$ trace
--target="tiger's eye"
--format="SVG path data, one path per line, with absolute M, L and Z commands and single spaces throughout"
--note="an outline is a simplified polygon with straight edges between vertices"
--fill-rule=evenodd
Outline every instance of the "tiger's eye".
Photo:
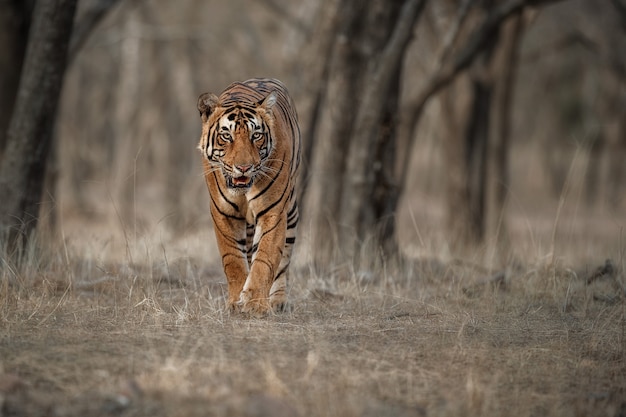
M 252 139 L 255 141 L 261 140 L 263 138 L 263 134 L 260 132 L 254 132 L 252 136 Z

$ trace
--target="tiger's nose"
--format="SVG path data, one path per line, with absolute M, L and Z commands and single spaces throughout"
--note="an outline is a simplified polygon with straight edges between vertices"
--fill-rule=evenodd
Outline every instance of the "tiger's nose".
M 252 167 L 251 163 L 246 165 L 237 165 L 235 166 L 240 172 L 245 173 L 251 169 Z

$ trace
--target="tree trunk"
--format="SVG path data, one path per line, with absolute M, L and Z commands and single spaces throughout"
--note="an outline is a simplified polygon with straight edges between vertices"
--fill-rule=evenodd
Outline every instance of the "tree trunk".
M 5 1 L 0 8 L 0 67 L 3 71 L 0 71 L 0 160 L 6 144 L 6 137 L 15 101 L 27 45 L 29 27 L 33 6 L 31 1 L 16 0 L 12 1 Z
M 50 235 L 56 233 L 58 213 L 57 196 L 58 194 L 57 189 L 60 176 L 59 141 L 53 138 L 53 142 L 46 165 L 46 169 L 44 186 L 45 194 L 41 203 L 40 211 L 41 215 L 39 221 L 39 229 L 44 231 Z M 83 11 L 81 19 L 74 24 L 70 41 L 66 66 L 71 67 L 72 63 L 76 56 L 100 21 L 104 18 L 109 10 L 116 4 L 118 0 L 100 0 L 91 3 L 89 8 Z M 85 208 L 84 199 L 80 193 L 75 193 L 78 197 L 78 206 Z M 79 181 L 84 180 L 81 176 Z
M 467 181 L 466 202 L 469 209 L 468 216 L 469 245 L 482 242 L 485 236 L 486 216 L 485 203 L 487 176 L 487 148 L 489 133 L 490 109 L 492 94 L 492 85 L 491 80 L 481 79 L 472 79 L 472 91 L 473 99 L 470 111 L 469 122 L 467 126 L 464 138 L 465 160 L 465 171 Z M 449 207 L 454 212 L 449 215 L 456 216 L 456 208 Z
M 487 236 L 496 238 L 489 241 L 494 251 L 497 247 L 499 256 L 506 253 L 506 230 L 504 218 L 504 208 L 508 186 L 508 140 L 510 132 L 510 121 L 513 83 L 521 21 L 521 11 L 517 11 L 508 21 L 499 20 L 489 28 L 491 36 L 483 41 L 480 49 L 474 49 L 475 58 L 467 71 L 469 78 L 469 103 L 459 100 L 460 94 L 445 92 L 443 97 L 446 108 L 443 113 L 448 119 L 447 139 L 443 143 L 448 174 L 446 178 L 447 216 L 448 233 L 453 239 L 450 243 L 453 250 L 460 251 L 484 243 Z M 488 4 L 484 4 L 485 22 L 494 21 L 494 12 Z M 456 89 L 462 86 L 465 78 L 461 78 L 457 83 Z
M 446 177 L 447 181 L 447 217 L 448 233 L 453 239 L 450 243 L 454 251 L 463 250 L 483 241 L 486 223 L 485 210 L 487 175 L 487 156 L 489 133 L 490 113 L 493 85 L 489 70 L 489 65 L 496 38 L 495 36 L 486 49 L 480 53 L 479 59 L 475 61 L 468 73 L 469 79 L 469 102 L 465 102 L 465 108 L 460 108 L 457 103 L 449 103 L 456 99 L 447 94 L 448 104 L 454 111 L 445 110 L 449 123 L 457 127 L 448 132 L 452 134 L 445 139 L 446 164 L 449 168 L 449 173 Z
M 0 204 L 0 229 L 9 254 L 14 254 L 23 248 L 37 224 L 47 157 L 51 146 L 55 117 L 66 64 L 68 48 L 77 0 L 49 0 L 37 2 L 34 10 L 28 45 L 16 103 L 7 136 L 7 145 L 0 168 L 0 194 L 3 198 Z
M 512 106 L 514 91 L 514 84 L 518 60 L 519 47 L 523 28 L 523 17 L 521 11 L 503 25 L 500 41 L 496 49 L 492 71 L 495 77 L 495 88 L 491 111 L 493 116 L 490 130 L 489 163 L 488 167 L 489 173 L 486 232 L 488 236 L 492 237 L 491 251 L 495 259 L 503 260 L 508 254 L 510 244 L 505 214 L 507 197 L 510 185 L 509 176 L 509 146 L 511 130 Z
M 446 231 L 451 240 L 449 244 L 453 251 L 465 248 L 470 240 L 470 232 L 469 225 L 470 211 L 468 201 L 468 186 L 466 164 L 466 154 L 463 131 L 468 122 L 472 101 L 471 84 L 467 74 L 462 74 L 441 93 L 442 118 L 440 131 L 442 135 L 443 154 L 447 171 L 445 176 L 446 216 Z
M 399 163 L 401 190 L 403 190 L 409 168 L 408 163 L 411 154 L 417 127 L 427 103 L 430 99 L 456 79 L 458 75 L 469 67 L 493 39 L 503 22 L 513 15 L 521 13 L 527 7 L 537 7 L 557 3 L 564 0 L 509 0 L 505 2 L 498 2 L 481 24 L 468 35 L 464 37 L 463 41 L 454 54 L 447 53 L 450 48 L 446 48 L 436 69 L 429 77 L 420 93 L 412 100 L 408 104 L 403 112 L 401 123 L 399 124 L 398 143 L 403 155 Z M 453 25 L 452 30 L 457 31 L 458 25 Z M 459 25 L 464 19 L 462 11 Z
M 111 143 L 114 150 L 114 164 L 111 168 L 111 178 L 113 178 L 118 220 L 124 228 L 130 226 L 136 234 L 137 228 L 137 222 L 135 206 L 136 200 L 137 168 L 137 159 L 141 151 L 140 141 L 137 135 L 138 103 L 140 91 L 140 68 L 142 52 L 139 34 L 140 29 L 137 15 L 138 11 L 134 8 L 129 11 L 123 30 L 125 35 L 120 45 L 119 81 L 115 92 L 114 139 Z
M 356 112 L 357 116 L 351 137 L 341 203 L 339 223 L 346 229 L 341 235 L 340 246 L 349 260 L 356 254 L 360 243 L 373 231 L 377 231 L 382 220 L 389 229 L 396 207 L 387 207 L 382 212 L 376 213 L 376 208 L 372 207 L 371 192 L 389 187 L 388 178 L 392 177 L 394 168 L 382 164 L 395 160 L 395 132 L 383 129 L 384 114 L 392 115 L 397 113 L 399 90 L 398 80 L 403 57 L 413 32 L 413 27 L 425 4 L 423 0 L 406 0 L 404 4 L 394 3 L 395 9 L 386 4 L 384 14 L 371 7 L 367 9 L 374 12 L 370 19 L 379 22 L 378 33 L 374 33 L 365 48 L 372 51 L 372 56 L 366 57 L 365 74 L 361 95 Z M 377 143 L 385 143 L 384 151 L 389 152 L 384 159 L 382 152 L 378 152 Z M 376 246 L 394 247 L 387 243 L 375 242 Z M 391 239 L 395 239 L 395 234 L 388 230 L 386 236 Z M 377 198 L 387 198 L 387 192 L 382 192 Z M 369 212 L 375 213 L 369 219 L 363 214 Z M 376 174 L 382 170 L 382 175 Z
M 387 96 L 383 112 L 377 141 L 373 151 L 375 159 L 372 166 L 374 176 L 372 192 L 367 193 L 362 209 L 361 220 L 359 224 L 361 236 L 372 232 L 369 227 L 376 225 L 373 236 L 374 243 L 386 258 L 397 254 L 399 250 L 396 238 L 396 210 L 400 194 L 400 185 L 396 175 L 397 144 L 396 129 L 398 121 L 397 111 L 399 105 L 400 91 L 401 67 L 398 66 Z
M 295 64 L 294 73 L 298 75 L 296 85 L 289 90 L 298 98 L 298 114 L 303 138 L 302 159 L 299 177 L 299 190 L 298 201 L 302 203 L 306 200 L 315 140 L 320 122 L 325 95 L 325 87 L 328 81 L 330 64 L 333 51 L 333 42 L 336 37 L 339 18 L 339 0 L 324 0 L 318 7 L 318 14 L 314 28 L 309 34 L 308 41 Z M 306 217 L 306 205 L 302 204 L 300 208 L 300 214 L 302 218 Z
M 305 236 L 309 236 L 316 263 L 320 267 L 338 260 L 353 259 L 361 242 L 373 232 L 378 231 L 375 235 L 376 247 L 381 246 L 377 239 L 384 238 L 391 242 L 396 238 L 393 227 L 397 189 L 394 177 L 395 145 L 394 116 L 397 112 L 401 63 L 412 34 L 414 24 L 424 5 L 424 0 L 412 0 L 388 2 L 377 0 L 361 1 L 343 0 L 339 7 L 338 34 L 335 38 L 328 75 L 328 81 L 321 110 L 310 174 L 316 180 L 311 182 L 306 195 L 305 207 L 308 218 L 302 229 Z
M 356 36 L 361 12 L 366 3 L 359 0 L 343 0 L 338 9 L 338 32 L 335 37 L 323 102 L 321 106 L 316 137 L 308 139 L 315 142 L 309 174 L 315 181 L 310 181 L 304 203 L 306 220 L 301 227 L 301 235 L 308 237 L 310 247 L 315 253 L 314 260 L 319 268 L 333 261 L 336 254 L 339 230 L 336 217 L 339 211 L 342 186 L 348 142 L 354 119 L 354 103 L 357 102 L 358 57 L 356 53 Z

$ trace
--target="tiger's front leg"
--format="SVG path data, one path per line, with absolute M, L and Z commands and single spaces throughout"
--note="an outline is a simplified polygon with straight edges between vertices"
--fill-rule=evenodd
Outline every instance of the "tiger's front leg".
M 258 246 L 252 258 L 251 268 L 240 295 L 240 300 L 242 311 L 256 315 L 262 315 L 270 311 L 273 307 L 270 298 L 270 290 L 278 272 L 285 244 L 286 228 L 286 218 L 283 214 L 273 215 L 268 214 L 257 220 L 257 224 L 254 239 L 254 246 Z
M 227 216 L 220 213 L 216 210 L 212 210 L 212 215 L 218 248 L 221 254 L 223 269 L 227 279 L 228 289 L 228 298 L 227 305 L 230 311 L 238 311 L 240 306 L 239 301 L 239 297 L 249 272 L 246 248 L 246 224 L 245 219 Z

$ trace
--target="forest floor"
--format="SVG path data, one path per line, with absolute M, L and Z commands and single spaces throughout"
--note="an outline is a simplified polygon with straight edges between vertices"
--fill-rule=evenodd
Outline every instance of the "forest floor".
M 125 261 L 80 258 L 72 247 L 62 247 L 19 271 L 4 263 L 0 285 L 0 416 L 444 416 L 626 416 L 626 315 L 624 259 L 613 259 L 611 264 L 566 266 L 556 262 L 541 262 L 492 271 L 460 262 L 422 261 L 405 267 L 401 272 L 359 273 L 337 270 L 326 276 L 318 276 L 306 268 L 295 268 L 291 277 L 291 311 L 262 318 L 227 314 L 224 308 L 224 280 L 220 268 L 194 256 L 166 257 L 164 252 L 143 262 L 126 247 Z

